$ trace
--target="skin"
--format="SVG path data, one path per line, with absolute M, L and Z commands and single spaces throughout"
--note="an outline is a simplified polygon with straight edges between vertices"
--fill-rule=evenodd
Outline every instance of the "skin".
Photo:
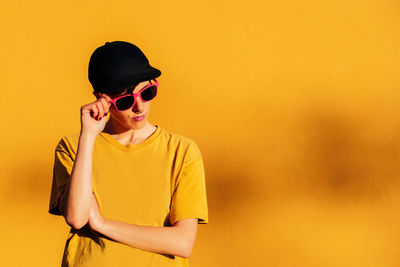
M 142 102 L 140 98 L 136 97 L 135 105 L 130 109 L 120 112 L 117 111 L 114 106 L 107 103 L 112 99 L 122 95 L 126 93 L 126 91 L 118 95 L 110 95 L 93 92 L 93 93 L 98 100 L 85 108 L 86 121 L 92 119 L 89 112 L 93 112 L 93 115 L 96 120 L 101 122 L 99 128 L 93 127 L 92 129 L 98 134 L 100 129 L 106 132 L 110 134 L 118 141 L 123 144 L 137 144 L 142 142 L 157 129 L 156 127 L 148 121 L 148 117 L 151 105 L 151 101 L 146 102 Z M 149 80 L 138 84 L 133 91 L 134 94 L 139 91 L 150 83 Z M 104 115 L 110 111 L 110 119 L 104 124 Z M 134 117 L 142 116 L 143 114 L 145 117 L 143 121 L 137 121 L 133 120 Z M 89 131 L 91 129 L 84 129 Z M 103 124 L 105 127 L 102 129 Z
M 155 132 L 156 127 L 148 121 L 151 101 L 143 102 L 137 96 L 135 105 L 126 111 L 118 112 L 108 101 L 118 96 L 92 92 L 97 100 L 81 107 L 81 129 L 76 157 L 69 182 L 60 200 L 60 209 L 66 221 L 72 228 L 79 229 L 87 224 L 93 229 L 114 240 L 136 248 L 152 252 L 174 255 L 186 258 L 190 256 L 195 242 L 198 220 L 197 218 L 190 218 L 179 220 L 171 226 L 160 227 L 136 225 L 106 218 L 101 213 L 96 198 L 92 190 L 92 164 L 94 144 L 98 134 L 103 131 L 108 133 L 122 144 L 137 144 L 142 142 Z M 136 93 L 150 83 L 149 80 L 138 84 L 132 92 Z M 145 114 L 145 119 L 139 122 L 132 119 Z M 110 113 L 110 119 L 106 120 L 108 113 Z M 122 92 L 121 95 L 127 92 Z

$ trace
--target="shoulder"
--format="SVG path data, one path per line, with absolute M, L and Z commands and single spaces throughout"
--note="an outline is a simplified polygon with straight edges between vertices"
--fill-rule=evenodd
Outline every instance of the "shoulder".
M 61 138 L 59 140 L 56 146 L 55 150 L 60 152 L 64 152 L 70 155 L 75 155 L 77 151 L 77 149 L 79 138 L 79 133 L 73 133 L 64 136 Z
M 193 158 L 197 157 L 202 155 L 201 154 L 200 149 L 196 141 L 190 137 L 180 134 L 179 134 L 163 129 L 164 138 L 165 138 L 168 144 L 169 147 L 185 155 L 185 158 Z

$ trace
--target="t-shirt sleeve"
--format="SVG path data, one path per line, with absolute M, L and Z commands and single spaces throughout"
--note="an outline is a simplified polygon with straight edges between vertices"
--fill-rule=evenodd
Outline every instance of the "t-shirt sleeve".
M 62 138 L 57 145 L 55 151 L 54 163 L 53 170 L 53 176 L 49 208 L 48 213 L 55 215 L 62 215 L 59 209 L 59 204 L 60 198 L 65 189 L 70 178 L 74 161 L 68 149 L 66 144 Z
M 201 154 L 197 144 L 193 143 L 188 150 L 188 154 L 187 159 L 183 162 L 181 170 L 177 176 L 175 190 L 172 196 L 170 215 L 170 221 L 171 225 L 182 219 L 189 218 L 199 218 L 198 223 L 203 224 L 208 224 L 208 211 L 206 194 L 205 175 L 204 166 Z

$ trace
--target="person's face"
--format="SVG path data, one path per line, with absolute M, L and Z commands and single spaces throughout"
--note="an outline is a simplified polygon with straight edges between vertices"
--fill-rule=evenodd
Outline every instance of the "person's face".
M 146 102 L 142 102 L 142 100 L 137 95 L 135 103 L 132 108 L 119 112 L 115 109 L 114 105 L 111 105 L 109 110 L 110 114 L 110 120 L 112 120 L 113 125 L 123 128 L 132 129 L 138 129 L 142 128 L 146 125 L 150 108 L 151 101 Z M 136 93 L 146 86 L 151 82 L 145 81 L 138 84 L 133 91 L 133 93 Z M 122 95 L 131 93 L 126 90 L 117 94 L 113 94 L 109 93 L 107 95 L 112 99 Z M 100 94 L 96 93 L 95 94 L 97 98 L 101 96 Z

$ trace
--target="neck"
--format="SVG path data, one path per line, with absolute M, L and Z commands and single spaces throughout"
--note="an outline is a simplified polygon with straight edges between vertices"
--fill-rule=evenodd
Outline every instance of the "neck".
M 105 126 L 104 131 L 104 132 L 108 133 L 115 139 L 121 143 L 126 145 L 131 144 L 138 144 L 142 142 L 146 139 L 151 135 L 152 135 L 157 128 L 157 127 L 146 121 L 145 125 L 141 128 L 137 129 L 132 129 L 116 130 L 114 126 L 113 125 L 112 120 L 108 120 Z

